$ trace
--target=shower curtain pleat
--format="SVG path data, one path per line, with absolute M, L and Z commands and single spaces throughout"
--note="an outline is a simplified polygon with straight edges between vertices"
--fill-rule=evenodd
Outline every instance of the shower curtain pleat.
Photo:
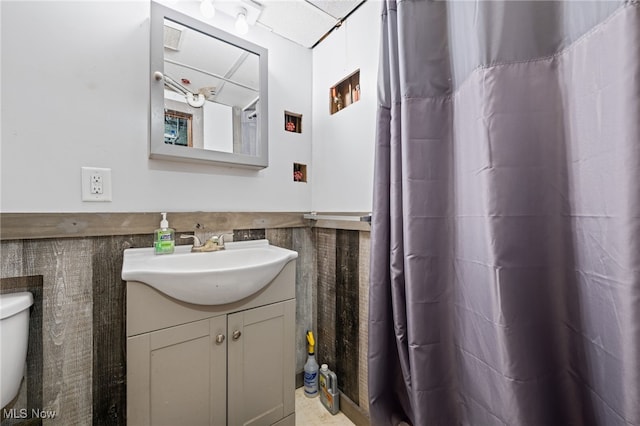
M 640 5 L 636 2 L 448 2 L 409 0 L 383 2 L 371 249 L 369 344 L 369 388 L 371 421 L 375 425 L 395 425 L 402 421 L 415 425 L 527 425 L 568 424 L 585 425 L 640 424 L 640 167 Z

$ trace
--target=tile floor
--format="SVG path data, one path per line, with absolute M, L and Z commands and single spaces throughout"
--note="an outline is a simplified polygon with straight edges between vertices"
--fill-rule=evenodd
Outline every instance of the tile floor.
M 336 415 L 332 415 L 322 404 L 319 397 L 313 398 L 307 398 L 304 394 L 304 388 L 296 388 L 295 397 L 296 426 L 351 426 L 355 425 L 340 411 Z

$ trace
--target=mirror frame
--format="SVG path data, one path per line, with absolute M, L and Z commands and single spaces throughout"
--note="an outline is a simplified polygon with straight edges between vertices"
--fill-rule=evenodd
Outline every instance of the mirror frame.
M 268 50 L 264 48 L 209 25 L 189 16 L 155 2 L 151 2 L 150 21 L 150 123 L 149 158 L 204 163 L 217 165 L 261 169 L 268 166 Z M 164 18 L 178 23 L 184 26 L 257 55 L 259 59 L 259 92 L 261 108 L 258 117 L 257 136 L 258 142 L 257 155 L 251 155 L 201 149 L 187 148 L 164 143 L 164 111 L 165 107 L 164 88 L 164 82 L 156 77 L 156 72 L 160 71 L 164 75 Z

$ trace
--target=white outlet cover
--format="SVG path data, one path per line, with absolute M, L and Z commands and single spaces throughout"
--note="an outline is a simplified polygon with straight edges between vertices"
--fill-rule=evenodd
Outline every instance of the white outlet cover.
M 91 202 L 112 202 L 112 196 L 111 173 L 111 168 L 82 167 L 82 177 L 81 181 L 82 191 L 82 201 Z M 101 178 L 103 190 L 101 194 L 92 194 L 91 192 L 92 176 L 97 176 Z

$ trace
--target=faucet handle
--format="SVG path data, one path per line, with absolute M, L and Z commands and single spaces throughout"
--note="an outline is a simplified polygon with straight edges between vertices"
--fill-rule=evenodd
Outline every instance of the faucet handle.
M 193 235 L 184 234 L 179 236 L 181 239 L 192 238 L 193 240 L 193 246 L 196 247 L 201 247 L 202 245 L 201 241 L 200 240 L 197 236 Z
M 223 248 L 224 246 L 224 240 L 223 235 L 213 235 L 208 239 L 207 243 L 211 244 L 215 246 Z
M 233 233 L 225 232 L 211 238 L 215 238 L 217 241 L 218 245 L 223 246 L 224 246 L 227 239 L 226 237 L 229 236 L 231 237 L 229 241 L 233 241 Z

